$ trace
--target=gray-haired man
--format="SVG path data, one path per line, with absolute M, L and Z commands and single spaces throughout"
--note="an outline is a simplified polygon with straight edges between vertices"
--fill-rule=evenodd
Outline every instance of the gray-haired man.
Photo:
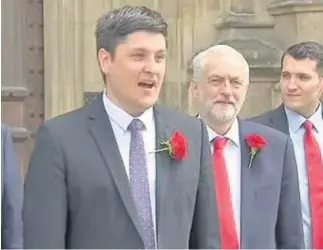
M 286 135 L 269 127 L 249 121 L 244 121 L 238 118 L 239 112 L 245 100 L 249 85 L 249 67 L 247 61 L 237 50 L 225 45 L 216 45 L 199 53 L 193 60 L 191 90 L 198 104 L 198 109 L 201 119 L 205 121 L 213 154 L 215 187 L 220 221 L 221 249 L 280 249 L 303 249 L 303 236 L 301 220 L 301 213 L 296 164 L 291 141 Z

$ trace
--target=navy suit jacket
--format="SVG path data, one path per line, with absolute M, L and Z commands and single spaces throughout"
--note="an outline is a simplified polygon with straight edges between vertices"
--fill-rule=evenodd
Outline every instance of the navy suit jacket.
M 22 181 L 20 177 L 18 164 L 16 158 L 11 135 L 6 126 L 2 125 L 1 128 L 1 139 L 2 137 L 1 146 L 2 151 L 1 154 L 1 172 L 2 176 L 1 183 L 1 244 L 1 249 L 23 248 L 22 206 L 23 200 L 23 192 Z
M 254 117 L 249 118 L 248 120 L 265 125 L 273 128 L 286 134 L 286 135 L 290 135 L 289 132 L 289 126 L 284 106 L 282 103 L 280 106 L 275 109 Z M 323 108 L 322 110 L 322 118 L 323 116 Z M 323 103 L 320 104 L 323 105 Z

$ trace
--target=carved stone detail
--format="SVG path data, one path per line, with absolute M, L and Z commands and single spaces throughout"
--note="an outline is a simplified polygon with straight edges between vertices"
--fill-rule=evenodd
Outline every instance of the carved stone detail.
M 310 0 L 312 1 L 306 0 L 273 0 L 268 8 L 268 10 L 269 14 L 274 15 L 272 16 L 279 15 L 292 13 L 305 12 L 322 12 L 323 10 L 323 0 Z
M 279 64 L 281 55 L 283 54 L 282 50 L 260 39 L 254 38 L 249 39 L 245 38 L 243 39 L 235 39 L 223 40 L 218 43 L 222 44 L 226 44 L 233 47 L 242 53 L 244 57 L 245 57 L 249 64 L 250 68 L 254 69 L 263 68 L 279 68 L 280 66 Z

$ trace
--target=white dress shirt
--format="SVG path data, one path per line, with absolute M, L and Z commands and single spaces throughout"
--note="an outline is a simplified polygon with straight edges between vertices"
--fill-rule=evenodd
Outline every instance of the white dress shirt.
M 146 110 L 141 116 L 137 117 L 133 117 L 116 105 L 109 100 L 106 95 L 104 90 L 103 96 L 102 96 L 105 109 L 109 117 L 115 136 L 118 146 L 128 178 L 130 178 L 129 169 L 129 158 L 130 148 L 131 134 L 127 128 L 134 118 L 140 119 L 145 125 L 145 130 L 142 131 L 146 155 L 149 188 L 153 222 L 155 235 L 156 237 L 156 196 L 155 192 L 156 182 L 156 167 L 155 154 L 149 154 L 147 153 L 155 151 L 155 142 L 156 138 L 155 123 L 153 112 L 153 108 Z
M 224 136 L 229 139 L 224 149 L 224 157 L 226 162 L 226 166 L 228 175 L 230 189 L 231 195 L 231 200 L 234 213 L 234 219 L 237 232 L 238 240 L 240 243 L 240 215 L 241 183 L 241 155 L 239 133 L 239 127 L 238 120 L 236 119 L 229 130 Z M 213 145 L 212 140 L 220 135 L 207 126 L 207 129 L 212 151 L 213 153 Z
M 305 130 L 302 125 L 306 120 L 306 118 L 295 112 L 285 107 L 285 111 L 286 113 L 289 126 L 289 132 L 293 143 L 297 165 L 299 183 L 299 187 L 301 202 L 302 211 L 303 227 L 305 242 L 305 248 L 311 248 L 311 222 L 309 201 L 308 178 L 304 147 L 304 136 Z M 321 104 L 314 114 L 308 119 L 314 126 L 313 133 L 319 145 L 322 158 L 323 156 L 323 127 L 322 108 Z

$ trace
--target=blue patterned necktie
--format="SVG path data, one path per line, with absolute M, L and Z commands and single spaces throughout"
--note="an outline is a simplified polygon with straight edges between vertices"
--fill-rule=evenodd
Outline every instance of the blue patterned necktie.
M 155 237 L 154 233 L 152 215 L 150 197 L 148 179 L 145 151 L 143 138 L 141 132 L 145 127 L 143 123 L 138 119 L 134 119 L 127 128 L 131 133 L 130 153 L 129 157 L 130 177 L 130 184 L 134 201 L 136 207 L 140 229 L 141 229 L 145 247 L 147 249 L 155 249 Z

